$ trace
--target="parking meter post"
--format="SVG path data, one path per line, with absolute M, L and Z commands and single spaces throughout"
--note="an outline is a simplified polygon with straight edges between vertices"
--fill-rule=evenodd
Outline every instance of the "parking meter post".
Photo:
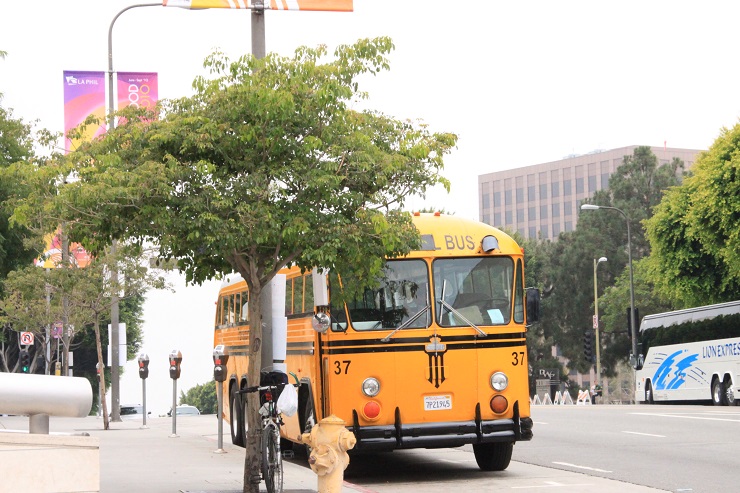
M 214 379 L 216 383 L 217 397 L 218 448 L 214 453 L 227 453 L 223 448 L 223 383 L 226 379 L 226 364 L 229 358 L 227 350 L 224 345 L 217 345 L 214 349 L 213 353 L 214 367 Z
M 173 392 L 171 413 L 172 423 L 172 433 L 169 437 L 174 438 L 179 436 L 176 433 L 177 400 L 177 380 L 180 376 L 182 356 L 181 352 L 177 350 L 173 350 L 169 356 L 169 361 L 170 365 L 169 369 L 170 375 L 173 381 Z
M 148 377 L 149 370 L 148 368 L 149 362 L 149 358 L 147 354 L 141 353 L 138 358 L 139 368 L 139 375 L 142 381 L 142 402 L 143 420 L 142 429 L 148 429 L 146 419 L 147 421 L 146 393 L 146 380 Z

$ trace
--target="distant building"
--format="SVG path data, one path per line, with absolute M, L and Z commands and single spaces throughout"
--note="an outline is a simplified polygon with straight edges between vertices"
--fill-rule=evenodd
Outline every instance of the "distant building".
M 595 151 L 584 155 L 570 156 L 562 160 L 480 175 L 478 179 L 479 191 L 479 219 L 483 222 L 512 231 L 517 231 L 525 238 L 555 239 L 562 232 L 572 231 L 576 226 L 581 202 L 597 191 L 608 187 L 610 177 L 623 162 L 624 156 L 633 154 L 637 146 L 629 146 L 605 151 Z M 671 162 L 675 156 L 683 161 L 686 169 L 692 166 L 701 150 L 651 147 L 660 165 Z

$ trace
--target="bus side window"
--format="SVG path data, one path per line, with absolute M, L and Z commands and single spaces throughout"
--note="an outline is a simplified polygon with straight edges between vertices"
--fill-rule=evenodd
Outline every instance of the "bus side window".
M 236 307 L 234 298 L 234 294 L 228 296 L 228 322 L 231 326 L 236 323 Z
M 240 294 L 240 300 L 242 304 L 241 313 L 241 322 L 248 322 L 249 318 L 248 313 L 248 291 L 242 291 Z
M 285 301 L 285 315 L 288 316 L 293 314 L 293 300 L 294 278 L 286 278 Z
M 308 273 L 304 278 L 305 291 L 304 300 L 304 312 L 312 312 L 314 308 L 314 302 L 313 281 L 311 273 Z
M 303 293 L 305 276 L 301 276 L 294 279 L 293 288 L 293 309 L 292 313 L 296 314 L 304 312 L 303 305 Z
M 220 297 L 217 303 L 217 308 L 215 320 L 215 325 L 218 326 L 222 325 L 223 308 L 222 310 L 223 297 Z
M 523 269 L 521 260 L 518 260 L 516 267 L 515 286 L 514 321 L 517 323 L 524 323 L 524 301 L 523 278 Z

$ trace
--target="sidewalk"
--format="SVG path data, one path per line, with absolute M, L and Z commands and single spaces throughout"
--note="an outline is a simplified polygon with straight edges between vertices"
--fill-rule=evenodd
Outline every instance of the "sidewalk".
M 171 438 L 172 430 L 171 418 L 147 418 L 147 429 L 142 429 L 141 419 L 110 423 L 110 429 L 104 432 L 102 418 L 50 418 L 50 432 L 85 433 L 100 438 L 100 492 L 105 493 L 179 493 L 242 493 L 245 452 L 243 448 L 236 447 L 231 444 L 228 426 L 224 427 L 224 453 L 215 453 L 217 446 L 217 423 L 215 415 L 179 416 L 177 420 L 177 437 Z M 286 493 L 312 493 L 317 491 L 317 478 L 309 467 L 286 461 L 284 465 L 284 488 Z M 28 430 L 28 417 L 0 417 L 0 430 L 7 429 Z M 266 491 L 263 483 L 259 491 Z

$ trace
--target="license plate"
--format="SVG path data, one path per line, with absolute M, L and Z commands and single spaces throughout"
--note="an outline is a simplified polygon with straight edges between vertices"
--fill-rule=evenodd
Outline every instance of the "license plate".
M 433 411 L 448 410 L 452 409 L 452 404 L 451 395 L 442 395 L 438 396 L 424 396 L 424 411 Z

